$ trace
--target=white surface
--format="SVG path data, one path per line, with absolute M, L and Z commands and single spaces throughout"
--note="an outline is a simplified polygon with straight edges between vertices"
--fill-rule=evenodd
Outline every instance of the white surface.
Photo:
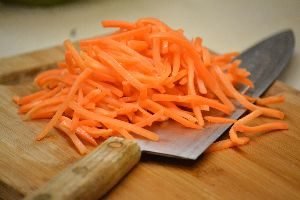
M 97 25 L 103 19 L 113 19 L 134 20 L 140 17 L 150 16 L 157 17 L 161 19 L 173 27 L 184 28 L 189 37 L 199 35 L 203 38 L 206 45 L 218 52 L 237 51 L 241 51 L 261 39 L 281 30 L 288 28 L 293 29 L 297 40 L 300 40 L 300 0 L 225 0 L 212 0 L 208 1 L 194 0 L 90 0 L 85 1 L 84 0 L 70 4 L 47 8 L 34 8 L 0 5 L 0 58 L 61 44 L 65 38 L 70 38 L 76 40 L 104 33 L 104 29 Z M 281 80 L 300 90 L 300 42 L 296 42 L 295 52 L 292 61 L 280 77 Z

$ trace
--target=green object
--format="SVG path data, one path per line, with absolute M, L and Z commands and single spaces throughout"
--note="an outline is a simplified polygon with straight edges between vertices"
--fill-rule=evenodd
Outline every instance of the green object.
M 1 1 L 5 3 L 13 4 L 17 4 L 31 6 L 52 6 L 54 5 L 70 2 L 75 0 L 0 0 Z

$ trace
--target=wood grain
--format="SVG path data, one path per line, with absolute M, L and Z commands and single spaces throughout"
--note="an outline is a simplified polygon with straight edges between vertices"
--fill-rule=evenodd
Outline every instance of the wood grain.
M 287 121 L 290 127 L 289 131 L 274 132 L 254 138 L 249 145 L 242 147 L 204 155 L 195 162 L 187 162 L 149 156 L 144 156 L 141 163 L 134 169 L 126 179 L 122 182 L 108 195 L 109 199 L 117 199 L 121 196 L 125 199 L 153 199 L 157 198 L 182 199 L 300 199 L 300 135 L 299 133 L 300 127 L 299 123 L 300 119 L 300 93 L 293 90 L 280 82 L 276 82 L 265 95 L 274 94 L 282 94 L 286 96 L 286 103 L 277 107 L 283 110 L 287 115 Z M 135 191 L 131 193 L 126 193 L 126 191 Z M 147 192 L 143 192 L 145 187 Z
M 109 199 L 211 199 L 300 199 L 300 92 L 293 89 L 280 82 L 276 82 L 265 95 L 276 94 L 282 94 L 286 96 L 286 103 L 274 106 L 283 110 L 287 115 L 286 120 L 291 128 L 287 131 L 274 132 L 253 138 L 249 145 L 220 152 L 204 155 L 194 162 L 166 158 L 147 155 L 143 155 L 141 162 L 104 198 Z M 0 197 L 4 199 L 18 199 L 25 195 L 29 194 L 76 161 L 81 158 L 64 135 L 56 131 L 52 131 L 49 137 L 39 142 L 34 141 L 34 135 L 43 127 L 44 122 L 24 122 L 17 114 L 17 109 L 10 99 L 15 94 L 24 94 L 35 88 L 25 84 L 10 85 L 14 83 L 25 83 L 40 67 L 46 66 L 51 67 L 56 62 L 62 58 L 61 48 L 53 48 L 42 52 L 38 52 L 0 60 L 0 76 L 1 82 L 7 86 L 0 86 L 0 97 L 1 101 L 0 112 Z M 18 73 L 19 67 L 22 74 Z M 268 119 L 260 119 L 265 122 Z
M 41 71 L 55 66 L 58 61 L 62 60 L 64 56 L 62 47 L 51 47 L 53 48 L 46 49 L 24 54 L 17 56 L 5 58 L 0 58 L 0 84 L 15 84 L 20 83 L 29 82 L 34 75 Z

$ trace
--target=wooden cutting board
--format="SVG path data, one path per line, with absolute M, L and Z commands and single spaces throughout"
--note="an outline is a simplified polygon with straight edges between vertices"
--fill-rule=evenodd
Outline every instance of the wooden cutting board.
M 300 92 L 287 86 L 280 82 L 275 82 L 265 95 L 282 94 L 286 97 L 286 104 L 276 106 L 287 114 L 286 120 L 291 128 L 287 131 L 274 132 L 254 138 L 249 145 L 242 147 L 204 155 L 195 161 L 187 161 L 147 155 L 143 155 L 142 160 L 105 198 L 110 199 L 214 199 L 300 199 Z M 32 88 L 29 83 L 33 75 L 42 69 L 49 68 L 64 57 L 62 47 L 57 47 L 31 53 L 9 58 L 0 59 L 0 173 L 0 199 L 19 199 L 41 186 L 63 169 L 77 160 L 81 157 L 62 134 L 53 131 L 49 137 L 39 142 L 35 141 L 34 137 L 41 128 L 45 122 L 24 122 L 17 114 L 17 107 L 11 102 L 11 97 L 16 94 L 27 94 Z

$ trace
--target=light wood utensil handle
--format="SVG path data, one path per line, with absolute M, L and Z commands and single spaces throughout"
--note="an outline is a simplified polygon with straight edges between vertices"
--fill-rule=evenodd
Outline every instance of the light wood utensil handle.
M 111 189 L 131 168 L 139 161 L 141 154 L 140 148 L 136 142 L 132 140 L 129 140 L 116 137 L 111 137 L 93 151 L 74 164 L 63 171 L 39 189 L 26 197 L 25 200 L 58 200 L 62 199 L 66 200 L 81 199 L 98 199 Z

